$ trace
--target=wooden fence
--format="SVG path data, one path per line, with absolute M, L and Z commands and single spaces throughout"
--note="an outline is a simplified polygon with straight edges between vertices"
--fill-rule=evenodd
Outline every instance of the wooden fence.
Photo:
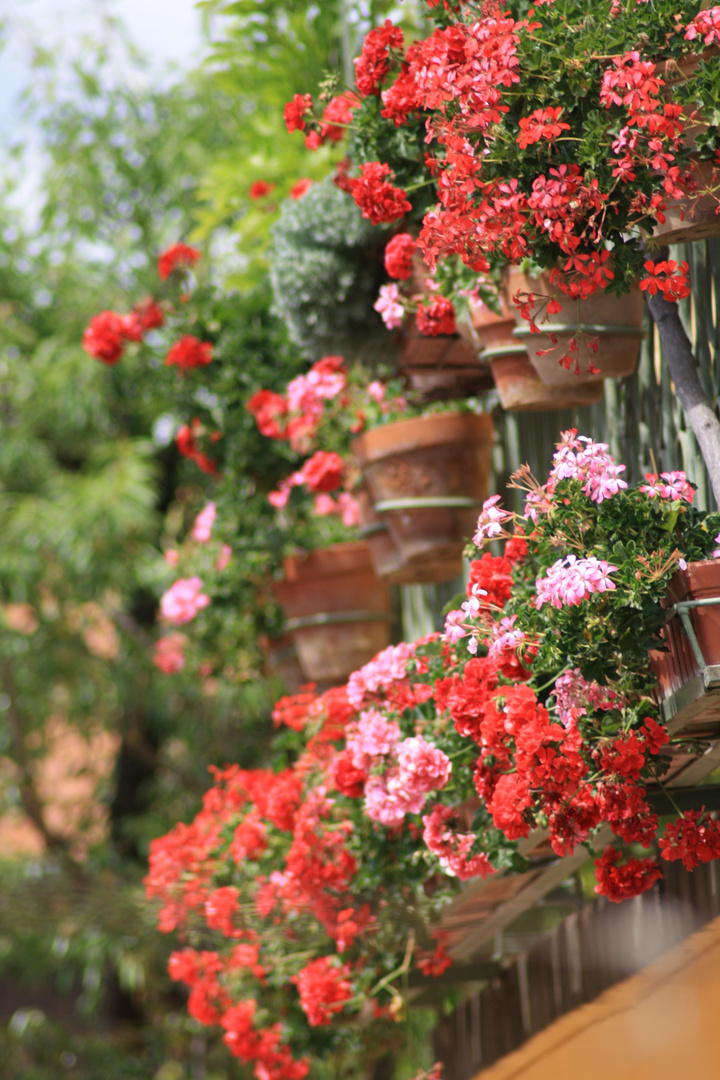
M 470 995 L 453 1013 L 442 1020 L 434 1032 L 436 1057 L 444 1063 L 446 1080 L 469 1080 L 564 1014 L 597 997 L 603 991 L 646 966 L 720 913 L 720 868 L 713 861 L 689 873 L 678 862 L 664 865 L 664 878 L 654 888 L 630 901 L 615 905 L 600 897 L 566 918 L 531 948 L 507 962 L 486 987 Z

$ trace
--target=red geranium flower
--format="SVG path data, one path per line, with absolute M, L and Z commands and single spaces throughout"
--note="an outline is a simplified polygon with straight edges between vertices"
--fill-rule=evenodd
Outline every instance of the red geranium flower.
M 192 335 L 185 335 L 172 346 L 167 355 L 165 361 L 166 366 L 177 365 L 181 370 L 203 367 L 210 363 L 212 359 L 212 344 L 201 341 Z
M 373 224 L 389 223 L 400 219 L 412 209 L 404 190 L 395 187 L 384 178 L 392 175 L 389 165 L 378 162 L 370 162 L 361 166 L 361 176 L 350 181 L 350 193 L 362 211 L 364 217 L 369 219 Z
M 93 318 L 84 332 L 82 344 L 84 349 L 94 358 L 110 366 L 118 362 L 122 355 L 127 334 L 127 329 L 124 317 L 111 311 L 103 311 Z
M 276 439 L 285 439 L 286 432 L 280 425 L 278 421 L 287 415 L 289 407 L 285 398 L 275 392 L 265 389 L 261 389 L 251 396 L 246 404 L 246 408 L 255 418 L 259 431 L 265 436 Z
M 251 185 L 248 192 L 250 200 L 257 200 L 267 195 L 275 188 L 275 184 L 262 180 L 258 180 Z
M 595 892 L 607 896 L 610 901 L 617 902 L 636 896 L 650 888 L 663 875 L 654 859 L 641 859 L 630 857 L 625 865 L 618 865 L 623 855 L 611 846 L 608 846 L 601 857 L 594 861 L 596 881 Z
M 200 259 L 200 251 L 183 243 L 178 243 L 169 248 L 158 257 L 158 273 L 161 280 L 166 280 L 174 270 L 180 267 L 191 267 Z
M 351 974 L 349 966 L 335 967 L 329 957 L 322 957 L 309 964 L 290 980 L 297 985 L 301 1005 L 311 1026 L 329 1025 L 333 1013 L 342 1010 L 344 1003 L 352 997 L 352 987 L 347 977 Z
M 182 425 L 178 430 L 175 437 L 176 446 L 181 455 L 195 462 L 202 471 L 211 476 L 217 477 L 220 475 L 215 462 L 208 457 L 199 449 L 196 439 L 202 432 L 202 425 L 199 419 L 194 418 L 191 425 Z
M 382 27 L 378 27 L 370 31 L 365 38 L 360 56 L 354 62 L 356 69 L 356 82 L 359 94 L 364 97 L 379 93 L 380 84 L 387 78 L 390 49 L 401 50 L 404 45 L 403 31 L 387 19 Z
M 308 178 L 302 178 L 290 189 L 289 196 L 296 201 L 300 199 L 309 189 L 312 185 L 313 181 Z
M 418 309 L 416 316 L 417 327 L 421 333 L 427 336 L 451 335 L 456 333 L 455 311 L 452 302 L 443 296 L 435 296 L 426 304 L 422 304 Z
M 304 116 L 312 110 L 313 101 L 311 94 L 295 94 L 291 102 L 286 104 L 284 110 L 283 115 L 288 132 L 291 133 L 297 130 L 304 130 L 306 126 Z
M 337 489 L 342 484 L 343 460 L 338 453 L 318 450 L 305 463 L 299 475 L 312 493 L 330 492 Z
M 393 237 L 386 246 L 384 257 L 385 269 L 390 277 L 401 280 L 407 280 L 411 277 L 412 258 L 417 246 L 410 233 L 400 233 Z

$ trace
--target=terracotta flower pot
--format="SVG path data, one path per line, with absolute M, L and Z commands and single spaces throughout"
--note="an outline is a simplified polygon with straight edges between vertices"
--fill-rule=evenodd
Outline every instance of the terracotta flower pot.
M 480 505 L 487 498 L 493 436 L 492 420 L 488 415 L 454 412 L 399 421 L 368 431 L 354 442 L 353 449 L 372 497 L 376 514 L 384 521 L 414 582 L 439 582 L 452 579 L 461 572 L 463 547 L 474 530 Z
M 284 633 L 280 638 L 266 638 L 261 642 L 268 674 L 276 677 L 281 680 L 287 692 L 291 694 L 297 693 L 306 678 L 300 663 L 292 636 Z
M 501 314 L 498 315 L 477 299 L 471 297 L 468 302 L 469 318 L 459 326 L 460 333 L 481 352 L 481 359 L 485 360 L 487 350 L 495 350 L 504 346 L 512 346 L 517 344 L 513 337 L 515 326 L 515 318 L 511 308 L 501 299 Z
M 413 315 L 406 320 L 406 325 L 400 332 L 400 351 L 399 370 L 415 393 L 425 400 L 444 400 L 473 396 L 492 388 L 492 377 L 486 364 L 479 360 L 477 346 L 464 334 L 429 336 L 420 333 Z M 429 273 L 418 248 L 414 253 L 409 288 L 410 295 L 416 300 L 430 295 L 426 282 Z
M 362 486 L 355 493 L 359 508 L 360 524 L 360 535 L 367 543 L 374 568 L 377 574 L 389 584 L 410 584 L 415 580 L 412 569 L 405 566 L 401 555 L 395 543 L 387 523 L 375 511 L 372 498 L 366 486 Z
M 289 556 L 284 561 L 284 580 L 274 584 L 274 591 L 284 613 L 286 632 L 292 636 L 305 677 L 323 683 L 341 683 L 390 643 L 388 586 L 375 573 L 367 542 L 337 544 L 308 554 Z
M 398 369 L 414 392 L 423 400 L 444 400 L 474 396 L 491 388 L 492 380 L 488 366 L 478 359 L 477 350 L 459 335 L 428 337 L 412 327 L 400 332 L 400 358 L 398 362 Z
M 716 166 L 710 161 L 702 161 L 694 155 L 692 159 L 693 177 L 701 187 L 697 195 L 689 195 L 679 199 L 668 200 L 664 214 L 666 219 L 664 223 L 656 225 L 653 236 L 664 244 L 685 243 L 720 236 L 720 213 L 716 213 L 720 208 L 720 167 Z
M 578 377 L 562 386 L 550 387 L 543 383 L 529 359 L 525 346 L 516 344 L 486 351 L 485 356 L 489 363 L 502 406 L 508 411 L 519 412 L 531 412 L 550 411 L 599 403 L 603 395 L 602 381 L 582 382 Z
M 668 651 L 653 650 L 650 654 L 650 667 L 658 679 L 657 698 L 665 716 L 675 730 L 686 730 L 693 734 L 707 730 L 717 730 L 720 725 L 720 694 L 705 692 L 720 689 L 720 560 L 706 560 L 688 564 L 687 570 L 680 570 L 670 580 L 667 605 L 682 605 L 662 629 L 661 636 Z M 705 603 L 716 599 L 719 603 Z M 689 601 L 690 607 L 682 609 Z
M 619 297 L 606 292 L 594 295 L 584 301 L 575 301 L 562 296 L 562 311 L 549 317 L 547 322 L 539 324 L 541 332 L 533 335 L 528 323 L 517 314 L 515 335 L 526 347 L 531 361 L 543 382 L 550 386 L 565 386 L 569 380 L 579 378 L 557 362 L 566 350 L 568 342 L 580 330 L 599 339 L 598 351 L 592 355 L 592 362 L 601 372 L 597 375 L 582 374 L 582 382 L 601 381 L 606 378 L 621 378 L 632 374 L 636 365 L 643 336 L 644 298 L 639 287 Z M 508 289 L 511 296 L 519 292 L 546 295 L 556 293 L 545 274 L 534 280 L 515 267 L 508 270 Z M 541 302 L 536 302 L 531 309 L 535 315 L 542 310 Z M 557 339 L 557 348 L 550 338 L 551 332 Z M 539 355 L 546 350 L 553 350 L 546 355 Z

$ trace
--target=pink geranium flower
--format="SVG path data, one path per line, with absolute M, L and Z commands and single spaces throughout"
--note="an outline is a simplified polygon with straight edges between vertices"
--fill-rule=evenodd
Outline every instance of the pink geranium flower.
M 192 538 L 199 542 L 202 543 L 209 541 L 216 516 L 216 508 L 214 502 L 209 502 L 196 518 L 192 530 Z
M 198 576 L 187 579 L 179 579 L 168 589 L 161 599 L 160 608 L 160 618 L 177 626 L 190 622 L 194 619 L 198 612 L 210 604 L 210 598 L 202 592 L 203 582 Z

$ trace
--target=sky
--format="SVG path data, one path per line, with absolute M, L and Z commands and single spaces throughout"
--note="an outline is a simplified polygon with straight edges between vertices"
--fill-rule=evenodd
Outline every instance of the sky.
M 202 56 L 201 20 L 193 0 L 0 0 L 0 22 L 5 22 L 5 47 L 0 54 L 0 137 L 20 135 L 17 96 L 32 76 L 30 61 L 33 45 L 39 42 L 46 47 L 60 46 L 68 55 L 77 50 L 84 35 L 97 35 L 100 22 L 99 15 L 104 11 L 120 18 L 125 25 L 132 40 L 149 59 L 152 78 L 158 78 L 172 63 L 184 69 L 192 67 Z

